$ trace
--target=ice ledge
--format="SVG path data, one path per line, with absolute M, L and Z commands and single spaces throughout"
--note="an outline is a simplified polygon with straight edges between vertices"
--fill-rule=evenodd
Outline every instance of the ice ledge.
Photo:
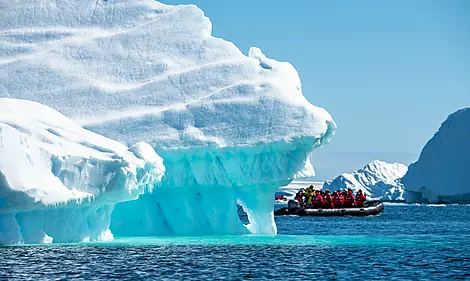
M 245 146 L 225 148 L 196 148 L 188 150 L 172 150 L 160 151 L 165 163 L 166 172 L 161 185 L 150 194 L 143 195 L 136 201 L 117 204 L 111 220 L 111 231 L 118 236 L 196 235 L 231 234 L 241 234 L 246 233 L 274 235 L 277 231 L 273 215 L 274 195 L 278 187 L 287 185 L 293 180 L 296 173 L 303 169 L 305 161 L 313 148 L 321 144 L 324 140 L 311 137 L 304 137 L 289 141 L 268 143 L 258 146 Z M 248 216 L 250 224 L 244 227 L 237 215 L 237 202 L 241 204 Z

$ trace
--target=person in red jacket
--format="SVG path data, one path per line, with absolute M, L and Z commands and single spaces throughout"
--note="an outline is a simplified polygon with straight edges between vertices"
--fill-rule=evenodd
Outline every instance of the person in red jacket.
M 338 190 L 334 196 L 333 197 L 333 203 L 335 208 L 339 208 L 343 207 L 344 202 L 345 198 L 344 197 L 341 193 L 342 192 Z
M 316 190 L 315 193 L 314 197 L 312 199 L 312 204 L 314 208 L 319 208 L 323 206 L 324 205 L 324 201 L 322 195 L 321 195 L 319 190 Z
M 332 199 L 330 192 L 331 191 L 327 189 L 323 197 L 323 207 L 326 208 L 334 208 L 334 207 Z
M 363 193 L 361 189 L 360 188 L 356 195 L 356 205 L 359 206 L 364 206 L 364 202 L 366 201 L 366 197 Z
M 352 207 L 355 203 L 355 198 L 351 189 L 348 189 L 345 196 L 344 207 L 348 208 Z

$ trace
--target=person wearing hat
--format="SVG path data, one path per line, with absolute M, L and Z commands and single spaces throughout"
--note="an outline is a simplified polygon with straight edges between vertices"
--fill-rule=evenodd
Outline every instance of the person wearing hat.
M 366 197 L 363 193 L 361 189 L 359 189 L 356 195 L 356 206 L 364 206 L 364 202 L 366 201 Z
M 325 189 L 325 195 L 323 197 L 323 207 L 326 208 L 334 208 L 334 207 L 331 196 L 330 192 L 331 191 L 327 189 L 326 191 Z
M 333 197 L 333 203 L 335 208 L 339 208 L 343 207 L 344 201 L 345 200 L 343 195 L 342 195 L 340 190 L 337 190 Z
M 312 200 L 312 204 L 314 208 L 320 208 L 322 207 L 324 202 L 323 197 L 320 193 L 320 191 L 319 190 L 315 190 L 315 194 Z
M 296 194 L 295 199 L 299 204 L 300 207 L 303 207 L 304 203 L 303 201 L 304 197 L 304 190 L 303 188 L 299 190 Z
M 349 208 L 353 206 L 355 202 L 355 198 L 354 197 L 353 192 L 349 187 L 345 196 L 344 195 L 345 200 L 344 203 L 344 207 L 345 207 Z

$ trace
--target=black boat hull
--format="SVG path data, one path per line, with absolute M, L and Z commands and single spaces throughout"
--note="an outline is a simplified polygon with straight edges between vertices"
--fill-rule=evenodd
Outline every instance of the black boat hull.
M 380 213 L 384 210 L 384 204 L 380 201 L 371 201 L 365 203 L 363 207 L 342 208 L 326 209 L 322 209 L 320 208 L 316 209 L 310 208 L 306 209 L 299 207 L 290 208 L 286 207 L 275 211 L 274 214 L 276 216 L 297 215 L 298 216 L 369 216 L 376 215 Z

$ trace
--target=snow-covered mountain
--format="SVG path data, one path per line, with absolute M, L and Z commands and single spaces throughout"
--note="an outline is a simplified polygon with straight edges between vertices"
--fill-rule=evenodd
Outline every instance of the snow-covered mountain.
M 442 124 L 439 129 L 435 134 L 427 143 L 423 149 L 417 162 L 411 164 L 403 180 L 409 195 L 406 201 L 413 202 L 470 202 L 470 184 L 468 177 L 470 170 L 470 108 L 464 108 L 450 115 Z
M 151 0 L 82 1 L 68 0 L 0 0 L 0 97 L 11 97 L 39 102 L 53 108 L 92 131 L 130 146 L 140 142 L 148 142 L 164 160 L 166 171 L 159 188 L 135 201 L 116 205 L 111 219 L 111 230 L 118 235 L 227 234 L 252 232 L 270 234 L 277 233 L 272 210 L 272 198 L 277 188 L 288 184 L 296 174 L 306 177 L 314 174 L 307 158 L 312 149 L 327 143 L 336 130 L 336 124 L 326 110 L 313 106 L 303 96 L 299 75 L 292 65 L 267 58 L 258 48 L 251 48 L 246 56 L 232 43 L 211 36 L 211 21 L 194 5 L 170 6 Z M 245 229 L 236 213 L 237 202 L 241 202 L 251 222 Z
M 322 189 L 339 190 L 350 188 L 356 192 L 361 189 L 367 194 L 368 198 L 372 198 L 386 200 L 402 200 L 406 197 L 404 193 L 404 187 L 401 181 L 401 179 L 407 171 L 407 166 L 399 163 L 387 163 L 379 160 L 375 160 L 368 164 L 363 168 L 353 172 L 354 173 L 345 173 L 330 181 L 325 182 Z
M 81 128 L 66 117 L 51 108 L 34 102 L 0 98 L 0 240 L 0 244 L 27 242 L 28 243 L 86 241 L 113 238 L 109 231 L 110 217 L 115 203 L 134 199 L 160 182 L 164 172 L 163 161 L 147 143 L 140 143 L 129 149 L 121 144 Z

